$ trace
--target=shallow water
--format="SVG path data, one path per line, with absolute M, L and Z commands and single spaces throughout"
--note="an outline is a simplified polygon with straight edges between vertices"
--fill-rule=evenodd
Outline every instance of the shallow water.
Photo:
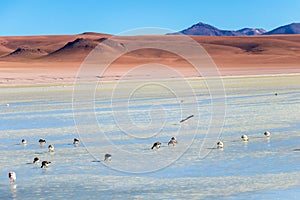
M 212 101 L 222 101 L 222 98 L 212 100 L 203 81 L 189 80 L 196 94 L 184 90 L 178 95 L 156 85 L 138 90 L 131 94 L 130 98 L 126 95 L 132 86 L 139 85 L 138 81 L 121 83 L 119 93 L 112 99 L 110 95 L 114 87 L 111 83 L 96 88 L 92 107 L 88 104 L 90 99 L 85 99 L 85 89 L 80 98 L 72 99 L 73 86 L 50 86 L 1 88 L 0 127 L 0 156 L 0 199 L 57 199 L 61 198 L 84 199 L 215 199 L 300 199 L 300 152 L 294 149 L 300 149 L 300 113 L 300 97 L 299 76 L 274 76 L 270 77 L 234 78 L 224 78 L 226 96 L 226 112 L 224 126 L 221 133 L 211 133 L 208 128 L 214 125 Z M 43 160 L 49 160 L 53 163 L 45 169 L 40 169 L 40 165 L 30 164 L 35 156 Z M 17 183 L 10 185 L 7 175 L 9 171 L 15 171 L 17 175 Z M 176 146 L 168 146 L 167 141 L 174 135 L 179 141 Z M 224 143 L 224 150 L 217 149 L 215 144 L 219 136 Z M 157 141 L 163 142 L 159 150 L 151 150 L 152 143 Z M 103 162 L 104 153 L 112 153 L 112 161 Z M 38 138 L 45 138 L 48 142 L 41 147 L 38 142 Z M 55 145 L 55 152 L 48 152 L 47 147 L 50 143 Z M 183 123 L 178 122 L 191 114 L 196 116 Z M 74 137 L 79 137 L 81 141 L 76 147 L 72 143 Z M 240 136 L 247 133 L 249 142 L 242 142 Z M 267 129 L 273 135 L 268 139 L 263 134 Z M 28 145 L 21 145 L 21 138 L 27 138 Z M 174 81 L 172 87 L 183 87 L 178 82 Z M 6 107 L 7 102 L 10 106 Z

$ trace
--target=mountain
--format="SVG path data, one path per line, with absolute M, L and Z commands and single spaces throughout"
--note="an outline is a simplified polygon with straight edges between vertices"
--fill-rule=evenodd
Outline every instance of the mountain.
M 266 30 L 265 30 L 261 28 L 245 28 L 235 31 L 239 33 L 242 35 L 248 36 L 255 35 L 260 35 L 266 33 Z
M 204 23 L 200 22 L 194 25 L 189 28 L 186 29 L 179 32 L 178 33 L 178 34 L 191 35 L 196 35 L 213 36 L 222 36 L 226 35 L 227 36 L 231 36 L 236 35 L 235 33 L 231 31 L 227 31 L 221 30 L 215 27 Z
M 170 33 L 173 34 L 195 35 L 208 36 L 239 36 L 256 35 L 260 35 L 266 32 L 264 29 L 246 28 L 239 30 L 236 31 L 232 30 L 222 30 L 208 24 L 207 24 L 200 22 L 188 28 L 183 30 L 176 33 Z
M 300 23 L 293 23 L 291 24 L 285 25 L 274 29 L 270 31 L 265 33 L 265 35 L 283 34 L 300 34 Z

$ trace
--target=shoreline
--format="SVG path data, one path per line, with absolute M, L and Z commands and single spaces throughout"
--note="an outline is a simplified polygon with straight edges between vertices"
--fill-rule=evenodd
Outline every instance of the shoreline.
M 270 73 L 272 74 L 258 74 L 236 75 L 222 75 L 218 76 L 202 77 L 198 77 L 192 76 L 188 77 L 184 77 L 184 79 L 189 81 L 198 80 L 220 79 L 224 80 L 237 79 L 260 78 L 264 78 L 287 77 L 291 77 L 300 76 L 300 73 L 286 73 L 274 74 Z M 76 85 L 76 77 L 75 80 L 71 81 L 61 81 L 54 82 L 56 81 L 34 82 L 35 81 L 28 83 L 23 82 L 9 83 L 0 83 L 0 88 L 16 88 L 39 87 L 57 87 L 61 86 L 64 87 L 68 87 Z M 116 79 L 109 79 L 115 77 L 110 77 L 102 79 L 102 80 L 96 77 L 96 78 L 92 78 L 82 81 L 78 82 L 81 84 L 89 84 L 94 83 L 97 78 L 97 85 L 98 84 L 102 82 L 103 83 L 128 82 L 140 82 L 145 81 L 145 79 L 138 78 L 122 79 L 124 80 Z M 152 78 L 146 79 L 148 81 L 175 81 L 182 80 L 182 78 L 178 77 L 173 77 L 169 78 Z M 121 77 L 116 77 L 119 78 Z

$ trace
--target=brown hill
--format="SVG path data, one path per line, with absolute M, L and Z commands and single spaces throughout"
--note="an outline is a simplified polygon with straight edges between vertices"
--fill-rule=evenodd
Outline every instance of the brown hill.
M 91 39 L 78 38 L 73 41 L 69 42 L 65 45 L 62 47 L 50 53 L 48 56 L 47 56 L 43 58 L 49 60 L 66 61 L 82 61 L 86 55 L 98 45 L 98 42 Z
M 28 47 L 22 47 L 18 48 L 14 51 L 10 53 L 7 55 L 3 56 L 3 59 L 7 60 L 22 59 L 31 59 L 38 58 L 44 55 L 45 55 L 49 54 L 45 51 L 39 48 L 35 49 Z
M 123 50 L 125 47 L 120 43 L 116 41 L 110 40 L 105 40 L 108 38 L 103 37 L 99 38 L 99 35 L 97 35 L 97 39 L 85 38 L 78 38 L 73 41 L 69 42 L 61 48 L 57 50 L 42 58 L 42 59 L 47 60 L 52 60 L 70 62 L 68 61 L 74 62 L 78 62 L 83 61 L 86 56 L 94 49 L 97 47 L 97 52 L 101 51 L 102 53 L 107 54 L 119 51 L 119 52 Z

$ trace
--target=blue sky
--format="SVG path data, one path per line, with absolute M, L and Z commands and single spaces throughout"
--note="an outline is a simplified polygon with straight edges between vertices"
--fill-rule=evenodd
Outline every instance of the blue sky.
M 294 0 L 205 0 L 187 0 L 183 1 L 167 0 L 96 0 L 34 0 L 0 0 L 0 7 L 1 9 L 0 14 L 1 22 L 0 35 L 36 35 L 59 34 L 75 34 L 89 31 L 115 34 L 135 28 L 148 27 L 160 27 L 179 31 L 201 21 L 215 26 L 221 29 L 240 29 L 246 27 L 252 27 L 263 28 L 270 30 L 279 26 L 295 22 L 300 22 L 300 0 Z

